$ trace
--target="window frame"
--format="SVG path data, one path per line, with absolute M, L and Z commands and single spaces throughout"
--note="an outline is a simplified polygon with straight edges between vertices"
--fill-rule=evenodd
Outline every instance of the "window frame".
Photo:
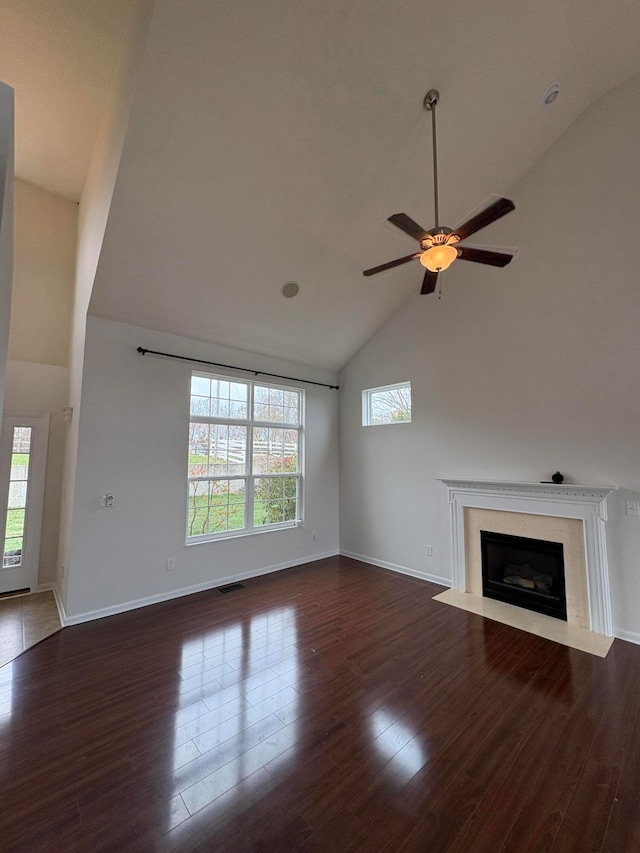
M 374 422 L 372 418 L 372 398 L 374 394 L 383 392 L 396 390 L 404 388 L 408 388 L 411 395 L 411 380 L 399 382 L 373 388 L 365 389 L 362 392 L 362 427 L 377 426 L 383 426 L 405 424 L 410 424 L 412 421 L 412 399 L 411 406 L 410 415 L 407 420 L 399 420 L 395 421 L 391 420 L 380 423 Z
M 189 437 L 192 423 L 200 423 L 210 425 L 237 426 L 246 428 L 245 472 L 241 474 L 207 474 L 199 476 L 190 476 L 189 447 L 187 454 L 186 546 L 231 538 L 235 538 L 294 528 L 302 525 L 304 516 L 304 441 L 305 394 L 302 388 L 263 381 L 258 378 L 251 379 L 232 374 L 214 373 L 193 369 L 190 374 L 188 412 Z M 189 529 L 191 506 L 190 484 L 196 481 L 204 482 L 219 481 L 240 481 L 245 483 L 244 512 L 245 527 L 191 535 Z M 205 416 L 191 414 L 192 382 L 194 377 L 246 385 L 247 389 L 247 418 L 236 418 L 213 415 Z M 253 456 L 254 432 L 256 428 L 296 431 L 297 435 L 297 469 L 295 473 L 285 471 L 266 473 L 253 471 Z M 255 492 L 255 481 L 262 479 L 277 479 L 286 477 L 296 478 L 296 512 L 295 519 L 256 526 L 254 522 Z M 298 396 L 298 424 L 256 419 L 254 415 L 255 387 L 294 393 Z

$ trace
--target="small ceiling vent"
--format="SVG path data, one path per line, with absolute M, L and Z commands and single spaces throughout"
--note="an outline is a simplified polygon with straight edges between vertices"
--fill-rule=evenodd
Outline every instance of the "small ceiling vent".
M 282 295 L 286 298 L 291 298 L 295 297 L 298 293 L 300 288 L 298 282 L 290 281 L 283 285 L 281 289 Z
M 551 105 L 557 98 L 559 94 L 560 88 L 558 82 L 553 82 L 555 83 L 551 84 L 542 97 L 542 101 L 545 106 Z

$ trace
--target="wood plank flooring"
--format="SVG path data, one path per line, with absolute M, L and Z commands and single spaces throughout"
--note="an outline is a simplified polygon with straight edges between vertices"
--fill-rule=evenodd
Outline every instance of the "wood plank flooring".
M 341 853 L 366 851 L 480 853 L 547 851 L 554 853 L 629 853 L 640 850 L 640 647 L 617 640 L 604 660 L 431 600 L 442 588 L 344 558 L 335 558 L 244 582 L 246 588 L 225 594 L 210 591 L 60 631 L 0 669 L 0 851 L 180 851 Z
M 61 628 L 60 619 L 52 590 L 39 593 L 16 595 L 8 595 L 0 597 L 0 667 L 18 656 L 26 649 L 34 645 Z

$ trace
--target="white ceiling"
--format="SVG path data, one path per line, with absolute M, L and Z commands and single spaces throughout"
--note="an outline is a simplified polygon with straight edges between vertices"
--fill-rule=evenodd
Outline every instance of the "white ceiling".
M 71 200 L 79 200 L 85 180 L 113 68 L 131 7 L 138 0 L 0 0 L 0 80 L 15 88 L 15 170 L 18 177 Z
M 438 115 L 440 159 L 441 220 L 452 226 L 492 193 L 505 194 L 593 100 L 640 69 L 640 5 L 634 0 L 546 0 L 516 4 L 509 0 L 451 0 L 445 6 L 410 0 L 283 0 L 212 3 L 157 0 L 89 311 L 95 315 L 335 369 L 341 367 L 420 284 L 422 276 L 418 262 L 367 280 L 361 270 L 411 252 L 416 244 L 384 221 L 393 212 L 404 211 L 426 227 L 432 226 L 430 120 L 422 108 L 423 95 L 434 85 L 442 92 Z M 66 181 L 47 152 L 23 151 L 17 138 L 22 174 L 45 187 Z M 126 0 L 31 2 L 27 6 L 59 6 L 80 11 L 124 8 Z M 30 51 L 44 64 L 41 26 L 32 45 L 26 26 L 14 56 L 25 63 Z M 36 128 L 47 97 L 25 94 L 23 108 Z M 103 67 L 112 64 L 115 17 L 104 20 Z M 540 97 L 554 79 L 561 84 L 561 95 L 552 107 L 543 108 Z M 477 243 L 501 245 L 499 222 L 480 234 Z M 285 301 L 279 290 L 290 279 L 301 283 L 300 295 Z M 451 269 L 447 276 L 464 275 L 471 284 L 473 267 Z M 48 61 L 53 68 L 62 60 L 50 49 Z M 66 42 L 60 35 L 59 51 L 66 58 Z M 12 0 L 14 12 L 26 4 Z M 71 78 L 79 65 L 69 62 Z M 494 274 L 508 277 L 510 267 Z

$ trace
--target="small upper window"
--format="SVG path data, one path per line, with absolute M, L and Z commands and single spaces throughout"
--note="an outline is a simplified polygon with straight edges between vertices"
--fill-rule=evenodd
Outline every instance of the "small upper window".
M 362 391 L 362 404 L 363 426 L 399 423 L 406 423 L 411 421 L 411 382 L 405 382 Z

